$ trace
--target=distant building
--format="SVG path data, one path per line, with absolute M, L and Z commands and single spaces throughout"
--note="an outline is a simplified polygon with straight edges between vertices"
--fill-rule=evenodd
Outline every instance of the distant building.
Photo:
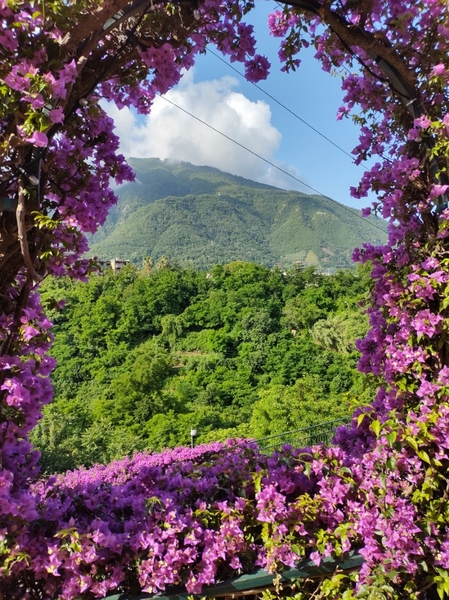
M 123 260 L 116 257 L 115 259 L 111 259 L 110 264 L 111 267 L 114 273 L 115 274 L 116 274 L 124 267 L 130 263 L 130 261 L 128 260 Z
M 104 272 L 108 270 L 108 269 L 112 269 L 113 273 L 116 274 L 124 267 L 131 262 L 128 260 L 123 260 L 117 257 L 113 259 L 109 260 L 101 260 L 94 256 L 94 259 L 99 267 L 100 272 Z
M 95 259 L 100 269 L 101 272 L 106 271 L 106 270 L 111 268 L 111 261 L 109 260 L 100 260 L 95 258 Z

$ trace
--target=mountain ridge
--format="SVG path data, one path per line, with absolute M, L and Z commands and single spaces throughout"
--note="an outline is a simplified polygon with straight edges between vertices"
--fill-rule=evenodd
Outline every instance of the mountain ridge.
M 215 264 L 242 260 L 256 262 L 269 266 L 289 267 L 298 261 L 331 270 L 354 266 L 351 260 L 352 250 L 366 242 L 377 244 L 385 241 L 387 235 L 378 229 L 386 229 L 385 221 L 371 217 L 365 220 L 357 209 L 344 206 L 325 197 L 284 190 L 227 173 L 212 167 L 201 167 L 182 162 L 177 163 L 155 159 L 133 159 L 128 160 L 136 173 L 136 182 L 123 185 L 118 191 L 119 202 L 112 210 L 104 226 L 91 239 L 91 254 L 103 259 L 119 256 L 140 266 L 144 257 L 149 256 L 156 260 L 164 255 L 181 263 L 206 269 Z

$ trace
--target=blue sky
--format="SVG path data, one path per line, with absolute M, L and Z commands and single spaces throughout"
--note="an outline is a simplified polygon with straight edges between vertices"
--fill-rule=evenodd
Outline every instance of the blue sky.
M 357 183 L 363 173 L 363 167 L 354 165 L 350 158 L 282 108 L 211 53 L 199 57 L 193 70 L 186 74 L 177 88 L 166 95 L 169 101 L 183 108 L 324 194 L 342 203 L 359 208 L 366 206 L 369 202 L 350 199 L 349 187 Z M 197 164 L 205 164 L 246 177 L 288 189 L 298 189 L 311 194 L 315 192 L 276 170 L 208 128 L 163 99 L 157 99 L 151 115 L 143 121 L 126 109 L 120 111 L 112 110 L 122 142 L 122 151 L 129 156 L 169 158 L 185 160 Z M 357 128 L 350 120 L 336 121 L 336 113 L 342 101 L 339 76 L 332 76 L 322 71 L 311 50 L 301 53 L 302 64 L 296 72 L 287 74 L 282 72 L 277 55 L 279 41 L 268 35 L 267 16 L 277 6 L 272 0 L 256 0 L 257 8 L 246 17 L 255 27 L 259 53 L 267 56 L 272 65 L 270 75 L 266 81 L 260 82 L 259 86 L 349 153 L 357 143 Z M 242 72 L 244 68 L 238 63 L 233 63 L 233 67 Z

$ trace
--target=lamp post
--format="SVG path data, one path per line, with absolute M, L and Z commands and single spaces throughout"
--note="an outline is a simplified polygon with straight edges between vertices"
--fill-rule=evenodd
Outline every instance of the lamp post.
M 191 442 L 191 448 L 195 447 L 194 446 L 194 438 L 197 434 L 197 430 L 196 429 L 192 429 L 190 430 Z

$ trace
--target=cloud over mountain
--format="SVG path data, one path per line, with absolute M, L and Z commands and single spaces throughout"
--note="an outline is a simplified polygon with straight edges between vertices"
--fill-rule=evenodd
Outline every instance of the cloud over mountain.
M 185 74 L 180 85 L 166 94 L 167 100 L 160 97 L 156 98 L 151 114 L 142 119 L 126 108 L 119 110 L 108 106 L 108 112 L 116 121 L 116 131 L 121 140 L 121 151 L 128 157 L 154 157 L 184 161 L 199 165 L 207 165 L 251 179 L 289 189 L 297 189 L 298 185 L 294 180 L 275 169 L 252 154 L 203 124 L 182 110 L 189 112 L 235 141 L 270 161 L 275 162 L 274 157 L 283 136 L 271 123 L 271 108 L 263 101 L 252 101 L 237 91 L 238 82 L 234 77 L 226 76 L 219 79 L 195 83 L 192 71 Z M 281 167 L 297 176 L 295 168 L 282 163 Z

